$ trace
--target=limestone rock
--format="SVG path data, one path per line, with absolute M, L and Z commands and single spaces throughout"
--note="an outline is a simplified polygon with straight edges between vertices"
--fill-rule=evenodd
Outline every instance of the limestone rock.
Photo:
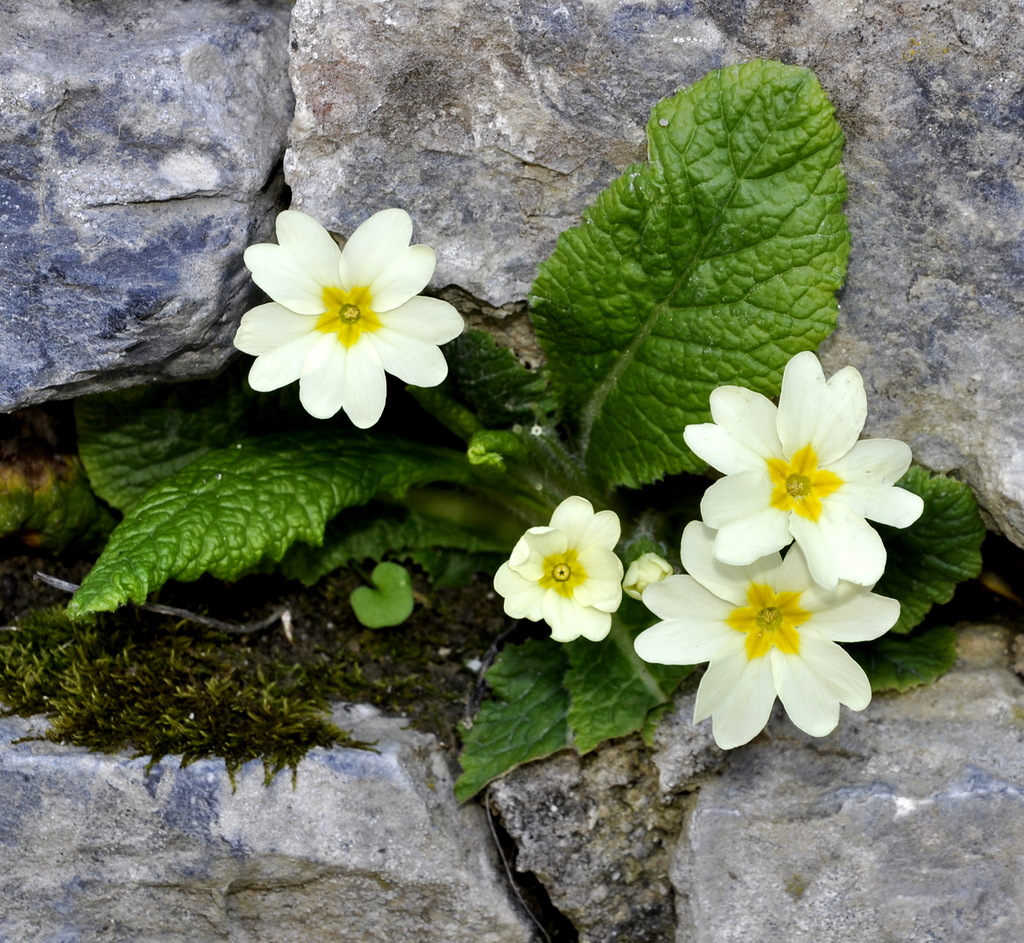
M 338 709 L 334 721 L 360 739 L 377 742 L 375 751 L 314 748 L 300 764 L 295 786 L 286 772 L 265 788 L 261 763 L 243 766 L 233 793 L 222 761 L 202 760 L 183 769 L 171 758 L 144 776 L 145 759 L 105 756 L 39 742 L 9 743 L 31 731 L 33 723 L 17 717 L 0 720 L 0 789 L 4 796 L 0 850 L 0 940 L 192 941 L 196 943 L 337 940 L 373 943 L 419 940 L 429 943 L 531 943 L 533 934 L 511 905 L 495 863 L 488 827 L 478 806 L 456 806 L 448 767 L 432 738 L 406 729 L 368 708 Z
M 41 0 L 29 4 L 0 0 L 4 26 L 0 41 L 0 262 L 5 276 L 0 299 L 0 412 L 39 401 L 143 382 L 212 374 L 226 359 L 238 317 L 252 299 L 241 251 L 250 243 L 268 237 L 281 189 L 277 169 L 294 106 L 287 75 L 288 5 L 264 0 L 135 3 L 131 0 L 78 4 Z
M 1024 689 L 1007 664 L 1008 632 L 980 626 L 962 632 L 958 668 L 933 684 L 902 695 L 877 696 L 864 713 L 845 712 L 836 733 L 825 739 L 808 738 L 780 716 L 773 718 L 769 735 L 729 753 L 726 768 L 703 783 L 671 870 L 679 906 L 678 943 L 738 943 L 753 940 L 785 940 L 791 943 L 856 940 L 890 943 L 1003 943 L 1024 938 L 1020 849 L 1024 840 L 1024 761 L 1020 749 Z
M 672 938 L 675 925 L 674 901 L 669 876 L 671 850 L 688 808 L 685 799 L 659 789 L 658 771 L 638 737 L 606 745 L 584 759 L 569 751 L 520 768 L 490 785 L 488 796 L 516 845 L 516 868 L 534 873 L 544 885 L 553 903 L 576 926 L 581 943 L 661 943 Z
M 887 0 L 697 0 L 693 3 L 451 0 L 413 6 L 392 0 L 296 0 L 291 74 L 298 101 L 285 164 L 295 204 L 343 233 L 383 206 L 400 205 L 412 212 L 419 238 L 438 249 L 437 285 L 453 283 L 496 306 L 524 297 L 538 264 L 601 189 L 644 152 L 643 129 L 651 105 L 714 68 L 763 56 L 812 67 L 835 103 L 848 143 L 846 155 L 853 254 L 837 332 L 823 354 L 830 370 L 851 362 L 865 374 L 871 411 L 867 433 L 903 437 L 929 468 L 956 473 L 973 485 L 992 522 L 1024 546 L 1024 411 L 1020 410 L 1024 356 L 1024 253 L 1024 177 L 1018 157 L 1024 117 L 1018 103 L 1024 87 L 1024 12 L 1009 0 L 908 4 Z

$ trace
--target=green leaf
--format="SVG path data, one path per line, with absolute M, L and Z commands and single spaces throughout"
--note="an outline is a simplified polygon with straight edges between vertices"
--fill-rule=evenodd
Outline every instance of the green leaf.
M 555 405 L 544 374 L 527 370 L 517 359 L 512 351 L 498 344 L 489 333 L 471 330 L 465 332 L 445 348 L 451 377 L 463 398 L 472 406 L 484 425 L 493 428 L 505 428 L 517 423 L 526 425 L 535 423 L 552 424 Z
M 894 635 L 890 633 L 872 642 L 844 646 L 867 673 L 873 692 L 890 691 L 903 692 L 913 687 L 932 682 L 952 668 L 956 660 L 956 631 L 949 627 L 942 626 L 909 635 Z
M 554 254 L 541 267 L 531 293 L 533 317 L 552 380 L 591 474 L 606 483 L 636 486 L 679 471 L 701 472 L 705 466 L 684 446 L 682 431 L 688 423 L 707 421 L 710 392 L 721 384 L 739 384 L 771 396 L 778 392 L 785 363 L 797 352 L 815 348 L 834 327 L 837 307 L 834 295 L 844 278 L 850 240 L 841 207 L 847 191 L 840 166 L 843 137 L 828 99 L 810 71 L 769 61 L 757 61 L 713 72 L 690 88 L 656 105 L 648 125 L 649 163 L 629 168 L 584 214 L 583 224 L 560 235 Z
M 162 479 L 169 477 L 211 450 L 233 444 L 241 437 L 240 422 L 246 410 L 247 398 L 239 379 L 230 371 L 216 380 L 143 387 L 82 397 L 75 402 L 75 409 L 80 455 L 92 485 L 98 495 L 117 509 L 125 512 L 135 505 L 145 491 Z
M 472 554 L 485 553 L 499 553 L 507 555 L 515 541 L 502 534 L 483 534 L 451 521 L 402 508 L 375 503 L 364 508 L 351 509 L 330 522 L 321 549 L 300 543 L 293 546 L 282 561 L 281 569 L 286 577 L 300 580 L 307 586 L 312 586 L 328 573 L 340 568 L 369 559 L 379 560 L 390 554 L 399 557 L 410 556 L 411 552 L 437 548 L 453 549 Z
M 192 581 L 205 573 L 231 580 L 264 561 L 277 562 L 296 541 L 314 545 L 321 543 L 326 523 L 343 509 L 364 504 L 376 496 L 398 497 L 415 484 L 440 481 L 468 481 L 472 475 L 462 455 L 386 437 L 324 431 L 299 431 L 246 440 L 226 449 L 209 452 L 146 492 L 114 531 L 106 548 L 68 606 L 70 615 L 112 610 L 127 602 L 143 603 L 150 592 L 169 580 Z
M 588 753 L 604 740 L 625 735 L 644 728 L 649 712 L 667 702 L 680 682 L 694 670 L 694 666 L 673 666 L 649 664 L 638 658 L 633 647 L 633 641 L 639 630 L 630 630 L 614 619 L 612 631 L 604 641 L 596 643 L 581 639 L 567 644 L 571 667 L 565 678 L 565 684 L 571 695 L 569 722 L 573 732 L 575 745 L 580 753 Z
M 464 748 L 461 758 L 463 772 L 455 784 L 455 795 L 460 802 L 469 799 L 501 774 L 521 764 L 553 753 L 570 745 L 567 718 L 570 698 L 562 683 L 569 662 L 563 646 L 548 640 L 531 640 L 524 644 L 506 646 L 485 676 L 493 691 L 493 699 L 484 702 L 472 726 L 463 736 Z
M 897 485 L 922 496 L 925 509 L 917 522 L 906 529 L 877 526 L 887 549 L 886 571 L 873 592 L 900 600 L 901 614 L 891 633 L 906 633 L 919 624 L 934 604 L 949 602 L 959 581 L 975 578 L 981 571 L 981 546 L 985 532 L 971 488 L 961 482 L 939 475 L 933 475 L 919 467 L 912 467 Z
M 56 455 L 46 448 L 29 442 L 15 440 L 13 454 L 6 460 L 0 460 L 0 538 L 14 537 L 31 547 L 47 549 L 59 553 L 71 546 L 85 547 L 111 529 L 114 522 L 109 511 L 97 502 L 79 460 L 74 456 Z
M 408 619 L 414 609 L 414 601 L 411 576 L 404 567 L 394 562 L 384 561 L 376 566 L 371 575 L 372 587 L 362 586 L 352 591 L 350 601 L 357 619 L 362 625 L 372 629 L 396 626 Z

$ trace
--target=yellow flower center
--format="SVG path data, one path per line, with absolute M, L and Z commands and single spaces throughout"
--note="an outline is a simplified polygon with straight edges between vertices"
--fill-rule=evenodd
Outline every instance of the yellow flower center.
M 799 626 L 808 620 L 811 614 L 800 607 L 800 592 L 776 592 L 764 584 L 751 584 L 748 590 L 748 605 L 735 609 L 726 620 L 730 627 L 747 635 L 745 644 L 748 660 L 763 657 L 774 647 L 787 654 L 798 654 L 800 646 Z
M 817 456 L 812 446 L 808 445 L 795 452 L 789 461 L 782 459 L 768 459 L 767 463 L 772 484 L 771 506 L 784 511 L 792 511 L 815 522 L 822 512 L 822 500 L 842 486 L 843 480 L 832 472 L 819 469 Z
M 318 318 L 316 329 L 323 332 L 336 334 L 340 343 L 349 348 L 358 341 L 362 333 L 376 331 L 383 325 L 371 307 L 372 299 L 369 287 L 358 287 L 349 292 L 329 285 L 323 289 L 322 296 L 326 311 Z
M 572 598 L 575 589 L 586 581 L 587 577 L 586 571 L 578 561 L 578 553 L 576 549 L 570 548 L 563 553 L 553 554 L 545 558 L 543 566 L 544 574 L 539 582 L 543 589 L 552 589 L 567 598 Z

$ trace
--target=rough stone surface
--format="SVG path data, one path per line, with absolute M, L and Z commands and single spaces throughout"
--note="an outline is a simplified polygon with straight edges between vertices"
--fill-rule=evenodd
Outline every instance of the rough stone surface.
M 265 788 L 261 763 L 243 766 L 233 794 L 222 761 L 200 761 L 183 769 L 171 759 L 144 776 L 145 761 L 106 756 L 40 742 L 8 743 L 32 730 L 32 722 L 13 717 L 0 721 L 0 791 L 3 795 L 0 860 L 0 941 L 167 941 L 254 943 L 339 940 L 378 943 L 417 940 L 427 943 L 531 943 L 533 934 L 511 905 L 493 858 L 490 834 L 480 806 L 456 806 L 448 767 L 430 737 L 401 729 L 400 721 L 378 717 L 371 709 L 339 710 L 334 720 L 358 738 L 377 741 L 377 751 L 314 749 L 300 764 L 295 788 L 287 772 Z
M 958 667 L 934 684 L 902 695 L 877 696 L 863 714 L 845 714 L 836 733 L 823 741 L 805 736 L 780 716 L 773 718 L 769 735 L 730 753 L 724 770 L 702 784 L 689 824 L 677 848 L 671 875 L 679 904 L 678 943 L 737 943 L 758 940 L 816 943 L 851 940 L 879 943 L 1003 943 L 1024 939 L 1024 863 L 1020 854 L 1024 843 L 1024 687 L 1008 666 L 1008 631 L 979 626 L 962 632 Z
M 0 263 L 5 277 L 0 297 L 0 412 L 38 401 L 141 382 L 211 374 L 225 361 L 240 312 L 252 300 L 241 254 L 246 244 L 268 237 L 281 187 L 277 169 L 294 106 L 287 75 L 288 5 L 264 0 L 135 3 L 131 0 L 73 4 L 52 0 L 28 3 L 0 0 L 0 114 Z
M 669 878 L 670 852 L 689 806 L 685 792 L 692 779 L 717 753 L 703 730 L 690 740 L 689 774 L 674 789 L 660 789 L 658 772 L 648 751 L 637 737 L 611 744 L 584 758 L 567 752 L 516 770 L 490 786 L 489 798 L 516 845 L 516 868 L 534 873 L 545 886 L 554 905 L 576 925 L 581 943 L 661 943 L 672 938 L 676 921 Z M 677 771 L 688 764 L 677 754 Z
M 852 362 L 864 372 L 870 397 L 869 434 L 903 437 L 927 466 L 960 475 L 975 488 L 993 523 L 1024 546 L 1024 390 L 1019 366 L 1024 360 L 1024 223 L 1021 162 L 1024 10 L 1008 0 L 943 3 L 895 0 L 688 0 L 679 3 L 446 0 L 410 5 L 391 0 L 298 0 L 294 11 L 291 74 L 298 101 L 285 165 L 296 205 L 346 233 L 374 209 L 399 204 L 414 213 L 418 237 L 438 249 L 437 284 L 454 283 L 496 306 L 521 298 L 559 231 L 577 222 L 582 208 L 630 162 L 643 157 L 643 127 L 652 104 L 717 67 L 763 56 L 812 67 L 831 96 L 849 140 L 845 156 L 854 255 L 842 299 L 841 326 L 824 350 L 830 369 Z

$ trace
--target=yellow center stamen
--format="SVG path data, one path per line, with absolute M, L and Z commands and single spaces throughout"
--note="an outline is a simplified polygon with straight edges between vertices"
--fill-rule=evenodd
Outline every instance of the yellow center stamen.
M 730 627 L 746 634 L 745 646 L 748 660 L 763 657 L 774 647 L 786 654 L 798 654 L 800 646 L 799 626 L 808 620 L 811 614 L 800 607 L 800 592 L 776 592 L 764 584 L 751 584 L 748 590 L 748 605 L 735 609 L 726 620 Z
M 586 572 L 578 560 L 578 553 L 573 547 L 562 553 L 553 554 L 545 558 L 543 565 L 544 575 L 539 582 L 541 587 L 545 589 L 554 589 L 560 594 L 567 598 L 572 598 L 575 589 L 584 583 L 587 578 Z
M 767 463 L 772 484 L 771 506 L 783 511 L 792 511 L 815 522 L 822 513 L 822 499 L 839 489 L 844 481 L 830 471 L 819 469 L 817 456 L 812 446 L 808 445 L 794 453 L 791 459 L 768 459 Z
M 371 306 L 372 299 L 369 287 L 360 287 L 347 292 L 339 288 L 328 286 L 323 289 L 322 297 L 326 310 L 317 320 L 316 329 L 325 333 L 336 334 L 340 343 L 346 347 L 350 347 L 358 341 L 362 333 L 376 332 L 382 325 L 378 316 Z

